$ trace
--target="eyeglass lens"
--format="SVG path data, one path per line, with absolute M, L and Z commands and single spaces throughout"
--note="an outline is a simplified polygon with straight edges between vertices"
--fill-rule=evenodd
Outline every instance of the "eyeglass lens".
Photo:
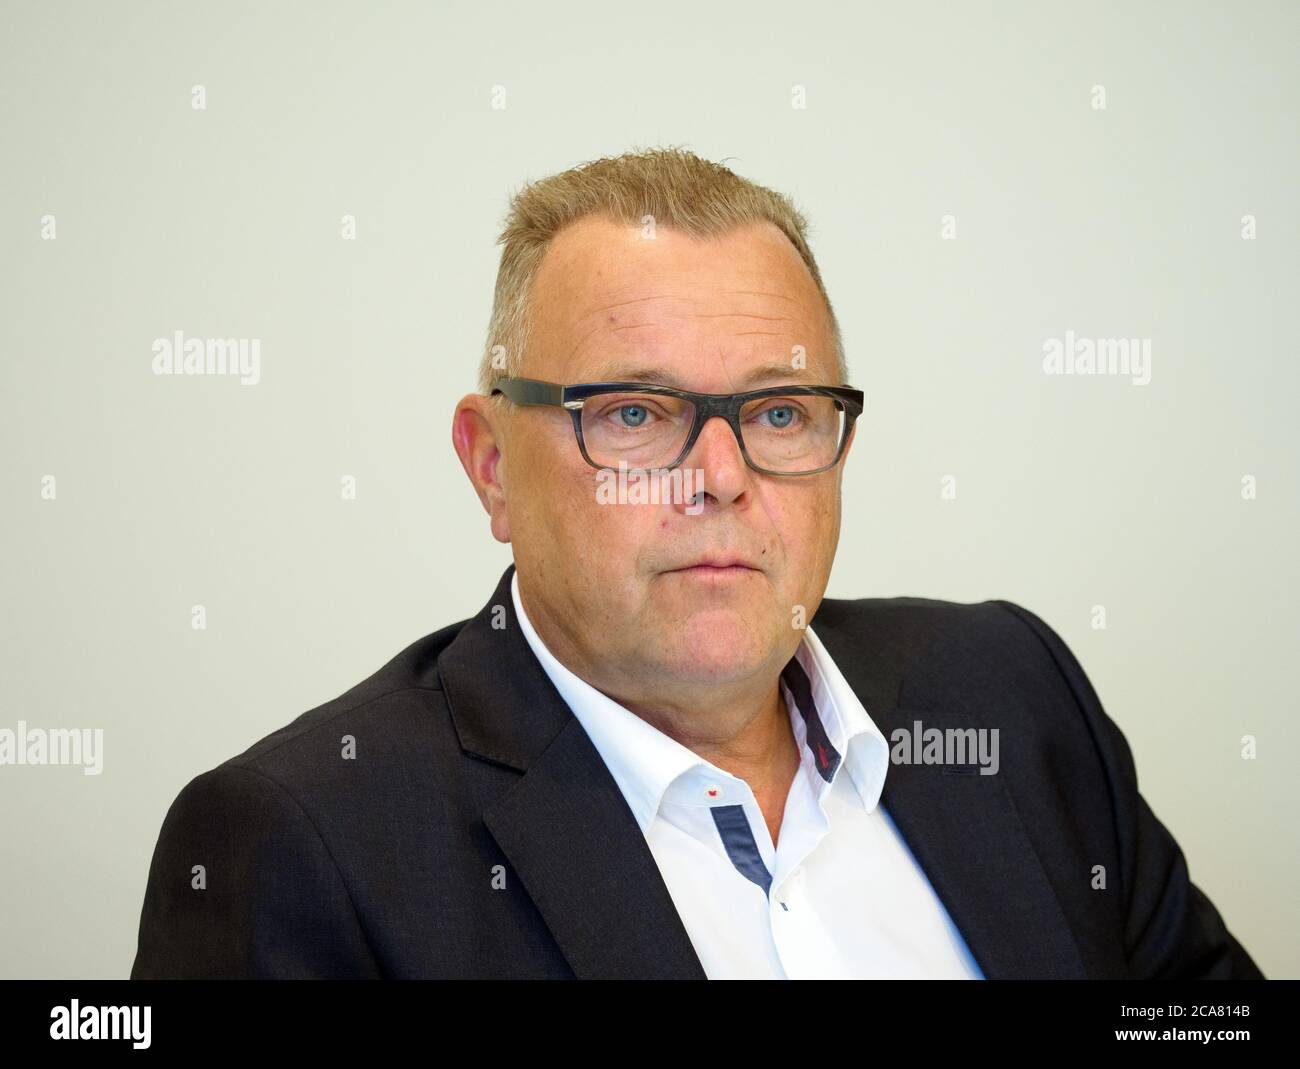
M 602 467 L 642 469 L 664 468 L 675 461 L 683 449 L 696 415 L 694 402 L 669 396 L 628 392 L 595 395 L 586 399 L 581 412 L 583 438 L 590 460 Z M 835 400 L 828 396 L 796 395 L 759 397 L 743 404 L 739 419 L 745 449 L 755 466 L 778 472 L 795 474 L 823 468 L 835 460 L 844 431 L 845 413 Z

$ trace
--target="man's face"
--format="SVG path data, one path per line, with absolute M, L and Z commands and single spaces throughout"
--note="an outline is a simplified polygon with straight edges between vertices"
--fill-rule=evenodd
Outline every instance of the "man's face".
M 517 407 L 502 401 L 499 511 L 493 529 L 512 542 L 524 606 L 546 644 L 567 666 L 608 693 L 626 695 L 774 677 L 793 653 L 825 590 L 839 535 L 842 464 L 822 474 L 793 477 L 765 476 L 747 467 L 730 426 L 719 417 L 708 421 L 681 467 L 699 472 L 704 498 L 649 504 L 608 503 L 597 498 L 598 473 L 579 453 L 569 413 L 556 407 Z M 562 231 L 547 250 L 532 292 L 535 329 L 520 375 L 564 384 L 619 380 L 640 369 L 662 368 L 658 383 L 698 392 L 730 393 L 782 384 L 837 384 L 837 368 L 825 304 L 798 253 L 775 225 L 755 224 L 707 241 L 661 227 L 654 238 L 601 217 L 586 217 Z M 705 557 L 739 558 L 754 567 L 717 572 L 679 570 Z M 776 372 L 755 380 L 750 372 L 774 365 Z M 795 367 L 795 353 L 805 352 L 806 368 Z

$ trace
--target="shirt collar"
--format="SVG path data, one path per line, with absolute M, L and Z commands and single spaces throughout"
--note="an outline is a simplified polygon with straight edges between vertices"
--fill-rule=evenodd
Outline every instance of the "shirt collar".
M 519 593 L 517 568 L 511 580 L 511 595 L 523 635 L 555 687 L 587 733 L 619 787 L 643 833 L 647 833 L 665 797 L 677 781 L 692 778 L 710 786 L 717 784 L 730 797 L 744 782 L 707 761 L 587 683 L 559 662 L 543 643 L 524 610 Z M 814 745 L 801 745 L 801 765 L 810 775 L 817 776 L 819 756 L 814 743 L 824 737 L 823 755 L 833 777 L 846 768 L 867 812 L 879 802 L 888 765 L 888 744 L 809 625 L 782 679 L 796 737 Z M 686 793 L 674 788 L 673 801 L 697 796 L 701 805 L 710 804 L 704 791 Z M 812 720 L 804 716 L 805 704 L 815 709 Z M 819 719 L 825 736 L 815 727 Z

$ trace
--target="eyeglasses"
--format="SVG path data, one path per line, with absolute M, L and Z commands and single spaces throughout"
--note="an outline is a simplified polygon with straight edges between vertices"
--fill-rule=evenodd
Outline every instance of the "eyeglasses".
M 653 471 L 674 469 L 687 457 L 707 420 L 719 415 L 731 426 L 748 467 L 767 475 L 811 475 L 833 468 L 841 458 L 855 420 L 863 412 L 864 392 L 847 386 L 779 386 L 736 394 L 704 394 L 639 383 L 605 382 L 562 385 L 531 378 L 496 378 L 490 394 L 500 393 L 518 405 L 563 407 L 569 411 L 581 454 L 592 467 Z

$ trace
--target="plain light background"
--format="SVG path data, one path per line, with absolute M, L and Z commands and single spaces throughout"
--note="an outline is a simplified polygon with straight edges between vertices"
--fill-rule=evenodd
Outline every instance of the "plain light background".
M 0 2 L 0 444 L 4 550 L 0 565 L 0 725 L 104 729 L 104 769 L 0 766 L 0 974 L 9 977 L 125 977 L 131 968 L 150 857 L 168 804 L 189 780 L 359 681 L 416 638 L 479 611 L 508 562 L 450 446 L 452 406 L 476 386 L 507 199 L 524 181 L 640 146 L 680 144 L 794 198 L 803 211 L 867 406 L 844 480 L 844 526 L 828 597 L 1010 598 L 1042 616 L 1069 644 L 1134 750 L 1142 793 L 1183 847 L 1193 876 L 1268 976 L 1299 976 L 1295 661 L 1300 622 L 1297 390 L 1298 9 L 1295 4 L 801 4 L 31 3 Z M 261 338 L 261 381 L 152 375 L 152 342 L 179 329 L 191 336 Z M 1043 342 L 1065 335 L 1151 338 L 1152 382 L 1044 375 Z M 191 629 L 191 606 L 206 606 L 208 629 Z M 342 476 L 357 478 L 357 500 L 341 499 Z M 192 86 L 206 87 L 207 110 L 191 108 Z M 357 240 L 340 239 L 346 214 L 357 218 Z M 57 499 L 41 499 L 43 476 L 56 476 Z M 943 476 L 956 477 L 957 499 L 940 498 Z M 41 239 L 44 215 L 56 217 L 57 240 Z M 1107 629 L 1091 627 L 1092 606 L 1106 606 Z M 1257 759 L 1241 759 L 1244 735 L 1257 738 Z

